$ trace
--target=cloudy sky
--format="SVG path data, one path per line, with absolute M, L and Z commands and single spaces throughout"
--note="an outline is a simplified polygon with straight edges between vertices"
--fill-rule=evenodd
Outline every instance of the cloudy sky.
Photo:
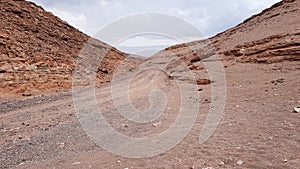
M 50 11 L 67 22 L 90 36 L 94 36 L 100 29 L 121 18 L 131 15 L 148 12 L 166 14 L 179 18 L 191 24 L 199 30 L 206 38 L 214 35 L 238 24 L 247 18 L 259 12 L 275 3 L 281 0 L 149 0 L 145 1 L 137 0 L 30 0 L 40 5 L 48 11 Z M 152 46 L 153 43 L 157 43 L 157 45 L 170 45 L 176 43 L 172 40 L 163 38 L 159 42 L 158 38 L 133 37 L 130 41 L 125 41 L 117 45 L 131 47 L 134 45 L 138 46 L 150 39 L 155 39 L 147 46 Z M 188 39 L 185 41 L 189 41 L 192 39 Z

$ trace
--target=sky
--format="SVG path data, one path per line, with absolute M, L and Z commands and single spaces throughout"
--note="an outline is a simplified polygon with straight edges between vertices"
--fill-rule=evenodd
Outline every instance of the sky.
M 264 9 L 269 7 L 280 0 L 149 0 L 145 1 L 139 0 L 29 0 L 41 6 L 46 10 L 51 12 L 55 15 L 66 21 L 73 26 L 83 32 L 91 36 L 93 36 L 104 27 L 123 18 L 137 14 L 148 13 L 156 13 L 165 14 L 176 17 L 190 24 L 199 30 L 204 37 L 210 37 L 227 29 L 235 26 L 251 16 L 260 12 Z M 112 44 L 104 38 L 105 39 L 97 38 L 118 48 L 123 48 L 123 50 L 127 50 L 130 48 L 139 47 L 139 49 L 134 49 L 136 53 L 142 46 L 160 46 L 160 48 L 178 43 L 176 40 L 164 37 L 150 36 L 138 36 L 133 36 L 124 40 L 118 44 Z M 190 37 L 183 40 L 185 42 L 195 40 L 200 37 L 191 38 Z

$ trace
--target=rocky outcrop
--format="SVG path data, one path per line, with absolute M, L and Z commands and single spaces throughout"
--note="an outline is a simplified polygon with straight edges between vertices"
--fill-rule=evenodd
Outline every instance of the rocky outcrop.
M 48 89 L 54 91 L 59 90 L 70 89 L 72 82 L 72 73 L 75 67 L 77 57 L 84 45 L 92 45 L 97 48 L 104 48 L 109 50 L 100 67 L 98 78 L 99 82 L 109 81 L 114 70 L 118 65 L 127 55 L 106 44 L 93 39 L 93 44 L 84 44 L 90 37 L 79 31 L 49 12 L 47 12 L 41 7 L 34 4 L 35 3 L 19 0 L 0 0 L 0 18 L 1 22 L 0 29 L 0 83 L 1 93 L 10 93 L 15 94 L 27 92 L 47 91 Z
M 223 59 L 232 59 L 241 62 L 270 63 L 284 61 L 282 60 L 296 61 L 300 61 L 300 44 L 299 46 L 300 38 L 300 8 L 299 10 L 300 1 L 296 0 L 284 0 L 264 10 L 260 13 L 249 18 L 240 24 L 211 38 L 199 41 L 173 46 L 166 49 L 167 51 L 175 53 L 185 60 L 192 61 L 200 61 L 200 60 L 216 53 Z M 195 57 L 200 57 L 200 59 L 195 59 Z

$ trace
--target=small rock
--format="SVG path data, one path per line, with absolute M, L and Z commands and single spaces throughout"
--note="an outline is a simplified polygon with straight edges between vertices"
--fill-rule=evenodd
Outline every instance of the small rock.
M 209 103 L 211 102 L 207 99 L 205 99 L 205 103 Z
M 153 123 L 152 125 L 153 127 L 157 127 L 162 123 L 159 122 L 157 123 Z
M 25 164 L 26 163 L 22 162 L 18 165 L 20 166 Z
M 283 78 L 279 78 L 281 79 L 277 79 L 276 82 L 280 83 L 284 83 L 285 81 L 285 79 Z
M 279 83 L 284 83 L 285 81 L 285 79 L 283 78 L 279 78 L 281 79 L 273 80 L 271 82 L 272 84 L 277 85 Z
M 23 93 L 22 96 L 27 97 L 32 96 L 32 94 L 28 93 Z
M 158 124 L 155 123 L 151 125 L 154 127 L 158 127 Z
M 300 113 L 300 106 L 298 107 L 294 107 L 294 112 L 296 113 Z
M 199 85 L 205 85 L 210 84 L 213 82 L 211 80 L 207 79 L 198 79 L 197 81 L 196 79 L 196 84 Z
M 124 128 L 130 127 L 126 124 L 122 124 L 122 126 L 126 127 Z
M 286 163 L 289 161 L 286 159 L 284 159 L 283 162 Z
M 36 104 L 41 104 L 43 102 L 41 101 L 37 101 Z
M 242 160 L 238 160 L 237 163 L 238 165 L 242 165 L 243 163 L 243 161 Z
M 79 162 L 76 162 L 72 163 L 72 165 L 78 165 L 82 163 Z
M 58 144 L 58 148 L 62 148 L 65 147 L 65 143 L 58 143 L 57 146 Z
M 119 161 L 118 159 L 117 163 L 121 163 L 120 159 Z

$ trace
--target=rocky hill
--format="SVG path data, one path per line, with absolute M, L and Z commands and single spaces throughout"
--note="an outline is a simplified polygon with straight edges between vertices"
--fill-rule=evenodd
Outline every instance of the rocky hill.
M 76 60 L 85 43 L 90 37 L 79 31 L 49 12 L 46 12 L 42 7 L 38 6 L 33 3 L 22 0 L 0 0 L 0 18 L 1 22 L 0 29 L 0 87 L 1 93 L 7 93 L 6 98 L 9 95 L 32 95 L 40 92 L 64 90 L 71 87 L 72 72 L 75 66 Z M 97 48 L 103 48 L 109 50 L 108 53 L 99 69 L 101 69 L 98 76 L 100 82 L 109 81 L 111 75 L 115 68 L 127 55 L 97 40 L 91 40 L 91 43 L 85 45 Z
M 279 62 L 285 60 L 300 60 L 300 8 L 299 10 L 300 0 L 284 0 L 264 10 L 260 13 L 249 18 L 242 23 L 207 40 L 197 41 L 189 43 L 177 45 L 167 48 L 167 51 L 171 51 L 176 53 L 180 56 L 187 59 L 189 61 L 195 59 L 195 54 L 197 54 L 201 57 L 212 55 L 216 53 L 226 59 L 233 59 L 240 62 L 247 62 L 264 63 Z M 206 50 L 200 46 L 206 46 Z

